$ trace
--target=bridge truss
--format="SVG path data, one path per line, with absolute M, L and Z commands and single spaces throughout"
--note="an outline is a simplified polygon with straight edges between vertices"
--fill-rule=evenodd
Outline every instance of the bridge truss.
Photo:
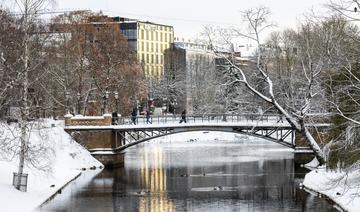
M 290 127 L 284 126 L 280 126 L 276 127 L 272 126 L 263 127 L 259 126 L 252 127 L 246 126 L 188 126 L 184 125 L 182 126 L 173 127 L 151 128 L 141 128 L 119 129 L 114 129 L 116 134 L 116 147 L 113 151 L 121 151 L 125 149 L 143 142 L 147 141 L 164 136 L 180 133 L 196 131 L 212 131 L 229 132 L 247 135 L 256 137 L 268 140 L 291 148 L 295 148 L 294 134 L 294 130 Z

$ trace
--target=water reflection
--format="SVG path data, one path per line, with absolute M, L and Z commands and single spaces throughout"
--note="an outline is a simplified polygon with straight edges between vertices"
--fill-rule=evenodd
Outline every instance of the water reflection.
M 169 199 L 166 190 L 166 169 L 163 168 L 164 153 L 162 148 L 157 147 L 152 150 L 153 155 L 149 156 L 149 150 L 144 147 L 143 152 L 144 157 L 141 161 L 140 175 L 138 181 L 133 184 L 139 184 L 139 190 L 141 190 L 136 193 L 140 195 L 139 200 L 139 212 L 148 212 L 159 211 L 170 212 L 175 211 L 175 206 L 173 202 Z M 132 172 L 128 172 L 127 178 L 130 178 L 137 173 Z M 154 197 L 148 198 L 147 194 L 151 194 Z
M 97 175 L 88 183 L 79 187 L 72 183 L 62 195 L 66 195 L 70 198 L 56 198 L 41 208 L 41 211 L 137 211 L 141 212 L 194 211 L 337 211 L 324 200 L 298 189 L 298 184 L 302 179 L 305 173 L 301 170 L 295 170 L 293 158 L 293 153 L 280 146 L 266 142 L 245 142 L 229 141 L 221 143 L 212 141 L 208 142 L 148 143 L 131 148 L 126 153 L 125 168 L 112 170 L 105 170 Z

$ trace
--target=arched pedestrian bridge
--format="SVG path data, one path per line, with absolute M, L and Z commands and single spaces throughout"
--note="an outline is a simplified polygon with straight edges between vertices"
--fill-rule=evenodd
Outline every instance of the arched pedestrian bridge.
M 121 160 L 118 157 L 121 152 L 127 148 L 152 139 L 172 134 L 196 131 L 216 131 L 236 133 L 262 138 L 291 148 L 305 152 L 311 152 L 305 143 L 299 139 L 294 130 L 283 117 L 276 115 L 240 114 L 236 115 L 214 114 L 209 115 L 187 116 L 187 123 L 179 123 L 181 117 L 171 116 L 157 116 L 150 119 L 151 124 L 147 122 L 145 117 L 141 116 L 137 118 L 136 125 L 132 124 L 129 117 L 121 118 L 118 125 L 112 125 L 112 118 L 109 114 L 102 117 L 76 117 L 66 116 L 65 125 L 65 130 L 73 136 L 75 140 L 83 145 L 96 157 L 106 164 Z M 329 124 L 316 124 L 311 127 L 323 128 L 327 128 Z

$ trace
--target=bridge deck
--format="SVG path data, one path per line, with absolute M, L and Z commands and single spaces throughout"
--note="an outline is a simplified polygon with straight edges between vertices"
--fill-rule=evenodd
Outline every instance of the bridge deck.
M 99 126 L 66 126 L 65 129 L 88 130 L 94 130 L 98 129 L 99 130 L 103 129 L 120 130 L 125 130 L 146 129 L 153 129 L 174 128 L 178 128 L 207 127 L 237 127 L 245 129 L 250 129 L 254 128 L 261 129 L 291 129 L 292 127 L 287 123 L 265 122 L 260 123 L 250 122 L 218 122 L 213 123 L 183 123 L 182 124 L 176 123 L 154 124 L 149 124 L 127 125 L 121 125 Z M 307 125 L 310 127 L 329 127 L 330 124 L 323 123 L 319 124 Z

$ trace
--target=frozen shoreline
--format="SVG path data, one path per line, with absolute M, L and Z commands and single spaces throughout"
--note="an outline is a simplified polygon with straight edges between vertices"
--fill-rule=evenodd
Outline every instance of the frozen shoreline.
M 55 195 L 65 186 L 80 175 L 83 169 L 89 169 L 93 167 L 98 168 L 104 166 L 91 156 L 89 152 L 80 145 L 72 140 L 70 136 L 63 130 L 63 121 L 43 120 L 41 130 L 33 129 L 31 134 L 30 141 L 30 145 L 44 145 L 52 149 L 51 154 L 47 155 L 46 159 L 46 163 L 50 164 L 51 170 L 41 170 L 28 166 L 25 168 L 24 173 L 29 173 L 27 192 L 21 192 L 15 189 L 12 185 L 12 180 L 13 172 L 17 172 L 17 166 L 18 164 L 16 160 L 10 161 L 0 160 L 0 197 L 2 205 L 2 211 L 32 211 L 51 198 Z M 0 125 L 1 132 L 0 139 L 10 135 L 13 126 Z
M 355 171 L 347 173 L 343 172 L 327 171 L 324 166 L 313 170 L 306 175 L 304 181 L 304 187 L 318 193 L 323 195 L 329 198 L 333 201 L 345 211 L 354 212 L 359 211 L 360 205 L 360 171 Z

